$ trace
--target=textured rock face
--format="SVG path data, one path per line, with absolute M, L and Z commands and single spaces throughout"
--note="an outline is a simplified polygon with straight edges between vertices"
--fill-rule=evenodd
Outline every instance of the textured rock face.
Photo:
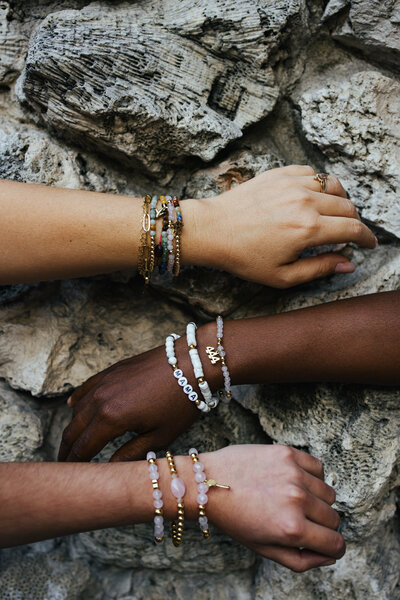
M 374 252 L 347 247 L 343 250 L 358 265 L 355 273 L 325 279 L 285 292 L 248 284 L 225 273 L 188 268 L 176 282 L 154 278 L 146 296 L 135 273 L 120 273 L 100 278 L 0 287 L 0 461 L 55 460 L 61 431 L 71 416 L 62 399 L 71 388 L 115 361 L 159 345 L 172 330 L 180 332 L 193 315 L 199 323 L 221 313 L 237 318 L 274 313 L 346 297 L 400 288 L 399 113 L 398 55 L 399 3 L 358 0 L 305 1 L 233 0 L 139 0 L 135 2 L 91 2 L 83 0 L 0 1 L 0 177 L 43 184 L 129 194 L 167 191 L 186 197 L 214 196 L 264 170 L 292 162 L 308 163 L 339 176 L 350 195 L 378 235 L 381 246 Z M 230 408 L 221 405 L 213 418 L 203 417 L 171 447 L 178 454 L 194 444 L 200 451 L 216 449 L 227 443 L 285 443 L 307 450 L 324 460 L 328 482 L 334 483 L 349 551 L 335 566 L 298 575 L 260 558 L 215 531 L 207 546 L 200 544 L 195 526 L 189 527 L 184 547 L 176 549 L 170 543 L 154 548 L 150 525 L 93 532 L 0 553 L 0 600 L 159 600 L 195 598 L 201 600 L 398 600 L 400 541 L 396 498 L 399 488 L 399 391 L 357 386 L 289 385 L 240 387 Z M 118 440 L 103 451 L 98 460 L 108 460 Z

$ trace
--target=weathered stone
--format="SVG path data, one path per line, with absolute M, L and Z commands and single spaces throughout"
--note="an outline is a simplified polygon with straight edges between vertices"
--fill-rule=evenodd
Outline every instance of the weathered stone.
M 347 7 L 347 14 L 345 19 L 340 19 L 340 25 L 336 27 L 332 35 L 334 39 L 353 48 L 359 49 L 375 61 L 381 61 L 386 65 L 399 71 L 400 59 L 400 3 L 396 0 L 332 0 L 327 4 L 323 17 L 323 21 L 342 13 Z
M 320 600 L 398 600 L 398 567 L 400 559 L 400 547 L 397 534 L 399 522 L 395 520 L 383 527 L 363 544 L 355 543 L 348 544 L 345 556 L 333 566 L 309 571 L 301 574 L 288 572 L 284 567 L 265 560 L 258 573 L 258 581 L 256 585 L 255 600 L 287 600 L 288 598 L 298 600 L 310 600 L 316 598 Z
M 237 400 L 258 415 L 263 429 L 276 442 L 307 449 L 310 453 L 323 461 L 328 482 L 334 483 L 337 494 L 337 506 L 343 514 L 342 527 L 348 539 L 358 541 L 370 535 L 396 513 L 395 499 L 392 494 L 400 482 L 398 470 L 400 459 L 399 426 L 400 413 L 399 406 L 400 393 L 392 390 L 381 390 L 371 387 L 364 389 L 356 386 L 314 385 L 294 385 L 241 387 Z
M 268 1 L 237 4 L 234 12 L 226 1 L 220 0 L 211 7 L 207 2 L 184 2 L 177 7 L 175 2 L 138 2 L 128 8 L 107 8 L 107 12 L 101 12 L 93 5 L 78 11 L 61 11 L 46 18 L 38 29 L 30 46 L 23 78 L 21 97 L 37 112 L 39 119 L 59 134 L 134 164 L 138 161 L 150 171 L 162 172 L 165 164 L 177 164 L 191 155 L 210 161 L 229 141 L 241 137 L 244 128 L 258 121 L 272 110 L 278 95 L 271 68 L 267 66 L 270 56 L 287 36 L 287 29 L 296 30 L 296 36 L 307 33 L 306 12 L 302 1 L 274 3 Z M 209 25 L 210 21 L 218 23 L 218 33 Z
M 41 460 L 41 449 L 44 439 L 46 420 L 47 415 L 43 412 L 38 411 L 34 404 L 22 395 L 17 393 L 9 388 L 5 382 L 0 382 L 0 461 L 4 462 L 25 461 Z
M 314 144 L 325 156 L 325 170 L 339 176 L 345 184 L 350 197 L 360 209 L 363 217 L 388 232 L 400 238 L 400 214 L 398 206 L 397 190 L 400 184 L 400 84 L 394 80 L 374 71 L 357 73 L 348 79 L 327 83 L 323 88 L 312 90 L 303 94 L 299 101 L 301 112 L 301 124 L 308 141 Z
M 21 71 L 24 65 L 24 56 L 27 49 L 27 41 L 26 37 L 18 26 L 17 22 L 11 18 L 12 12 L 9 3 L 5 2 L 1 2 L 0 7 L 0 83 L 4 85 L 8 84 L 16 78 Z
M 0 600 L 80 600 L 81 596 L 89 582 L 90 574 L 88 566 L 84 561 L 71 561 L 63 551 L 43 552 L 34 552 L 28 553 L 17 549 L 10 551 L 2 551 L 0 566 Z

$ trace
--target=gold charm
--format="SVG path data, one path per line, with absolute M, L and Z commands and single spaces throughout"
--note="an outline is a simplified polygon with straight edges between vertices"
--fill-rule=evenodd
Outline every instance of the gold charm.
M 211 346 L 207 346 L 206 348 L 206 352 L 211 362 L 211 364 L 214 364 L 220 361 L 220 357 L 217 351 Z
M 214 479 L 210 479 L 203 481 L 210 487 L 218 487 L 226 489 L 231 489 L 229 485 L 218 484 Z

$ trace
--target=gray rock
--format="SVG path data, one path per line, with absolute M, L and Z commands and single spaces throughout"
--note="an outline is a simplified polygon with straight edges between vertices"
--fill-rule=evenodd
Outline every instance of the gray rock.
M 360 209 L 363 217 L 377 226 L 400 238 L 400 216 L 396 191 L 399 186 L 400 158 L 400 86 L 398 82 L 374 71 L 356 73 L 351 78 L 332 82 L 327 81 L 324 87 L 304 93 L 299 101 L 302 127 L 308 141 L 315 145 L 325 156 L 325 171 L 334 173 L 344 181 L 350 197 Z
M 400 47 L 400 3 L 396 0 L 331 0 L 326 7 L 323 18 L 326 19 L 336 15 L 348 7 L 346 18 L 336 27 L 333 33 L 333 38 L 350 47 L 362 50 L 372 60 L 380 62 L 399 71 Z
M 2 381 L 0 383 L 0 461 L 4 462 L 25 461 L 32 461 L 41 460 L 41 449 L 44 439 L 44 434 L 46 430 L 47 421 L 45 413 L 38 410 L 34 403 L 30 401 L 22 395 L 10 390 L 6 383 Z
M 128 8 L 114 7 L 101 12 L 94 4 L 80 11 L 63 11 L 46 17 L 31 41 L 19 97 L 37 112 L 38 119 L 60 135 L 119 158 L 131 165 L 141 164 L 154 173 L 165 172 L 165 164 L 178 164 L 192 155 L 208 161 L 230 141 L 241 137 L 244 128 L 258 121 L 272 111 L 278 95 L 271 68 L 266 66 L 271 56 L 287 38 L 289 30 L 305 37 L 308 30 L 306 14 L 302 1 L 273 3 L 265 0 L 262 4 L 242 2 L 232 11 L 227 2 L 220 0 L 212 7 L 206 2 L 183 2 L 177 7 L 175 2 L 138 2 Z M 209 27 L 210 22 L 218 22 L 218 36 L 214 27 Z

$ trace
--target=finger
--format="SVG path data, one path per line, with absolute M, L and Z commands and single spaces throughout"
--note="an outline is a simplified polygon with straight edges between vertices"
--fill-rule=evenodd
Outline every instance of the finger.
M 303 572 L 313 568 L 331 565 L 335 564 L 336 560 L 326 555 L 316 553 L 306 549 L 302 549 L 286 547 L 275 546 L 269 545 L 271 546 L 259 546 L 253 547 L 254 550 L 263 556 L 276 562 L 296 572 Z
M 305 488 L 313 495 L 317 497 L 325 502 L 330 505 L 334 504 L 336 497 L 336 493 L 334 489 L 319 478 L 313 475 L 306 471 L 303 471 L 303 483 Z
M 318 553 L 330 556 L 337 559 L 342 557 L 345 552 L 345 544 L 343 536 L 339 532 L 306 519 L 304 529 L 301 536 L 295 536 L 293 540 L 293 546 L 298 547 L 304 547 Z
M 340 181 L 337 177 L 333 175 L 329 175 L 327 180 L 326 191 L 322 194 L 325 196 L 332 195 L 347 198 L 347 194 L 343 186 Z M 306 175 L 299 179 L 299 183 L 304 186 L 311 190 L 316 192 L 321 193 L 321 185 L 319 181 L 315 180 L 315 175 Z
M 65 460 L 68 462 L 78 462 L 89 461 L 101 451 L 107 444 L 109 442 L 123 433 L 123 431 L 116 431 L 112 425 L 106 424 L 98 419 L 95 419 L 83 430 L 79 436 L 70 447 L 69 451 Z
M 162 448 L 156 438 L 156 431 L 150 431 L 135 438 L 126 443 L 114 453 L 109 462 L 131 461 L 144 459 L 149 451 L 156 451 Z
M 287 175 L 296 177 L 315 176 L 315 170 L 309 165 L 289 165 L 287 166 L 281 167 L 273 170 L 278 174 Z
M 294 262 L 280 268 L 280 279 L 284 282 L 284 286 L 294 286 L 323 277 L 339 273 L 352 273 L 356 268 L 354 264 L 350 262 L 347 258 L 339 254 L 333 253 L 327 253 L 313 257 L 301 258 Z
M 91 390 L 104 376 L 104 372 L 100 372 L 91 377 L 86 381 L 74 390 L 74 391 L 68 400 L 68 404 L 71 408 L 75 406 L 77 402 Z
M 293 448 L 294 454 L 294 458 L 297 464 L 304 470 L 318 478 L 324 481 L 324 469 L 322 461 L 306 452 Z
M 310 200 L 317 211 L 323 216 L 333 216 L 350 218 L 360 220 L 360 217 L 354 204 L 348 198 L 337 195 L 323 194 L 319 192 L 312 191 L 310 194 Z
M 305 506 L 305 513 L 306 517 L 315 523 L 322 525 L 333 530 L 337 530 L 340 524 L 340 518 L 338 513 L 330 505 L 309 493 Z
M 87 411 L 83 411 L 74 417 L 66 428 L 64 429 L 61 440 L 58 455 L 58 461 L 62 462 L 66 460 L 72 446 L 91 421 L 91 413 L 88 409 Z
M 376 247 L 377 243 L 376 237 L 366 225 L 357 219 L 331 216 L 320 216 L 320 226 L 316 228 L 315 232 L 310 241 L 310 246 L 315 246 L 330 243 L 356 243 L 360 246 L 372 249 Z

